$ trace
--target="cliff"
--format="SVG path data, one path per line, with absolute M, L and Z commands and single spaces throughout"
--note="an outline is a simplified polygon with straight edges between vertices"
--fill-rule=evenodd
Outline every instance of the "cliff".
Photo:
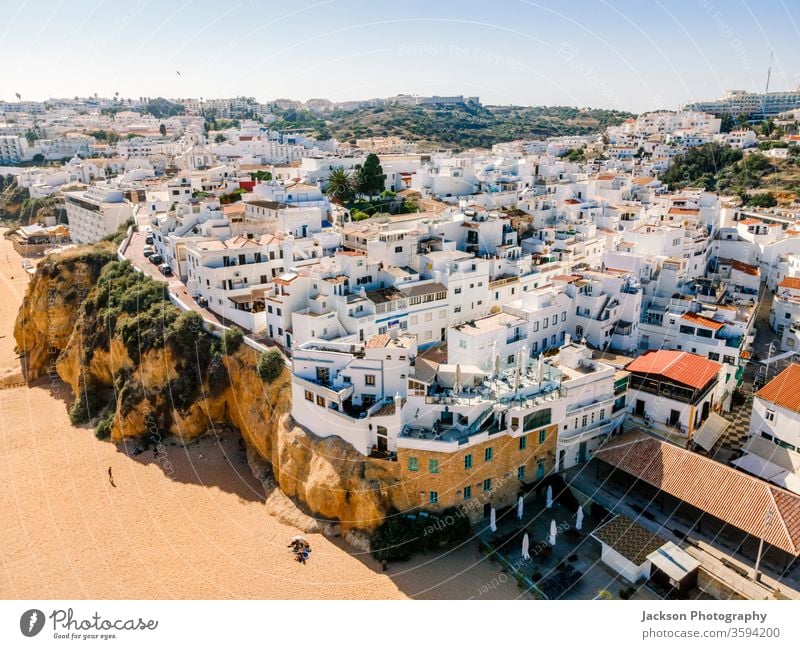
M 259 352 L 235 340 L 215 339 L 204 331 L 198 314 L 180 312 L 165 300 L 164 286 L 133 271 L 129 265 L 110 260 L 107 251 L 46 260 L 32 280 L 15 325 L 15 336 L 29 380 L 42 376 L 52 366 L 77 397 L 70 413 L 77 421 L 99 421 L 96 433 L 119 443 L 123 438 L 171 435 L 188 443 L 220 423 L 238 428 L 251 454 L 271 467 L 272 479 L 282 493 L 299 501 L 314 517 L 339 524 L 342 533 L 352 529 L 373 530 L 392 507 L 407 507 L 408 493 L 399 485 L 397 463 L 364 458 L 340 438 L 319 438 L 295 424 L 291 417 L 290 372 L 285 368 L 271 383 L 261 378 L 258 371 Z

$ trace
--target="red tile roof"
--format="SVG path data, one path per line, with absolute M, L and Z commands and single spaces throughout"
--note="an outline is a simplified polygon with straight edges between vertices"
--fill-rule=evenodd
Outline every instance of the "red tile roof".
M 668 211 L 669 214 L 696 215 L 699 213 L 699 209 L 676 207 L 671 207 Z
M 766 542 L 795 556 L 800 555 L 800 496 L 787 491 L 701 455 L 640 433 L 633 433 L 611 439 L 594 453 L 596 457 L 645 482 L 755 537 L 764 537 Z M 771 525 L 764 526 L 768 510 L 772 512 Z
M 731 260 L 731 264 L 732 268 L 750 275 L 755 276 L 760 276 L 760 271 L 759 267 L 752 265 L 736 260 Z
M 796 289 L 800 289 L 800 277 L 785 277 L 778 286 L 782 288 Z
M 627 365 L 625 369 L 638 374 L 657 375 L 696 389 L 702 388 L 713 378 L 717 375 L 722 365 L 703 357 L 683 351 L 664 350 L 648 351 Z
M 694 313 L 691 312 L 683 314 L 682 319 L 717 331 L 725 325 L 707 317 Z
M 757 392 L 757 396 L 773 403 L 777 405 L 796 412 L 800 412 L 800 364 L 793 363 L 776 376 Z
M 740 224 L 749 225 L 760 224 L 763 222 L 759 219 L 755 218 L 745 218 L 747 219 L 740 220 L 739 222 Z

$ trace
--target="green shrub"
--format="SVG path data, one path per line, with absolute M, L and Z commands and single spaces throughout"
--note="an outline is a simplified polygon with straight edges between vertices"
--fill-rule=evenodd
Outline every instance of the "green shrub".
M 95 436 L 99 439 L 106 439 L 110 436 L 112 424 L 114 423 L 115 411 L 112 407 L 103 416 L 98 422 L 95 428 Z
M 273 349 L 260 354 L 257 370 L 260 378 L 269 384 L 271 384 L 279 378 L 285 367 L 285 363 L 283 355 L 277 349 Z
M 96 387 L 91 385 L 82 388 L 70 407 L 69 414 L 70 420 L 73 425 L 83 424 L 89 422 L 91 418 L 97 416 L 104 406 L 105 401 L 100 392 Z M 81 385 L 85 382 L 80 379 Z
M 239 348 L 243 341 L 244 335 L 240 329 L 235 326 L 225 330 L 219 340 L 218 348 L 223 355 L 231 355 Z
M 437 548 L 441 545 L 458 543 L 468 538 L 471 531 L 471 525 L 466 515 L 457 508 L 452 507 L 439 512 L 417 512 L 412 519 L 406 515 L 394 514 L 389 516 L 374 533 L 371 540 L 371 554 L 377 560 L 407 560 L 416 552 Z

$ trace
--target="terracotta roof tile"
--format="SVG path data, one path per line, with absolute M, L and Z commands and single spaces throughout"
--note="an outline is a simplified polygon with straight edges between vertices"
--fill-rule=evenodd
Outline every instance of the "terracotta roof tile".
M 720 330 L 724 325 L 724 324 L 707 317 L 694 313 L 691 312 L 683 314 L 682 319 L 710 328 L 716 331 Z
M 718 374 L 721 364 L 703 357 L 683 351 L 666 350 L 648 351 L 625 366 L 628 371 L 640 374 L 658 375 L 679 383 L 698 389 L 703 387 Z
M 640 433 L 633 433 L 612 439 L 594 453 L 596 457 L 645 482 L 753 536 L 764 537 L 767 542 L 795 556 L 800 555 L 800 496 L 787 491 L 701 455 Z M 764 526 L 768 510 L 772 512 L 773 520 L 769 526 Z
M 778 286 L 782 288 L 796 289 L 800 289 L 800 277 L 785 277 Z
M 793 363 L 776 376 L 757 392 L 758 397 L 795 412 L 800 412 L 800 364 Z

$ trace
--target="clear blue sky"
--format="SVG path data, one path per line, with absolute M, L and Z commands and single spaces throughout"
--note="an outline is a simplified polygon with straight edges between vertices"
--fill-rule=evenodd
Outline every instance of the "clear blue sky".
M 479 95 L 484 103 L 553 104 L 620 108 L 635 111 L 676 107 L 692 100 L 717 97 L 728 88 L 763 90 L 771 49 L 775 52 L 770 89 L 792 89 L 800 83 L 800 2 L 796 0 L 612 0 L 606 1 L 536 0 L 403 0 L 396 2 L 335 0 L 286 2 L 181 0 L 22 0 L 2 4 L 0 26 L 0 98 L 14 100 L 17 91 L 26 99 L 88 95 L 199 97 L 253 96 L 258 99 L 326 97 L 336 101 L 402 93 Z

